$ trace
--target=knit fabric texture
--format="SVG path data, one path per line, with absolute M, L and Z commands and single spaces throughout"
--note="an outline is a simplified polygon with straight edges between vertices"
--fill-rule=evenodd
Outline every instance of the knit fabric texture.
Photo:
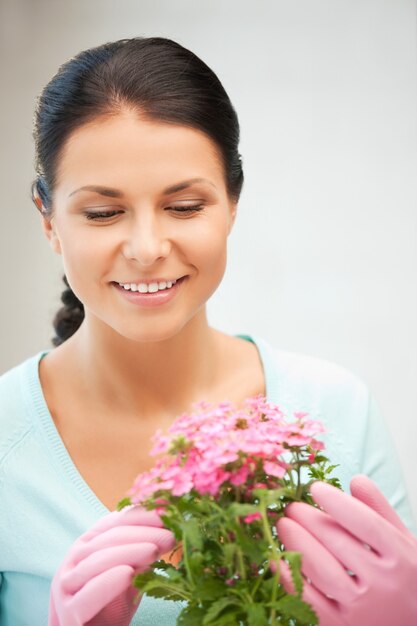
M 59 434 L 45 400 L 39 378 L 39 361 L 51 350 L 47 349 L 39 352 L 0 376 L 0 622 L 2 626 L 46 626 L 48 619 L 49 591 L 53 575 L 72 543 L 101 517 L 109 512 L 85 481 L 72 460 Z M 265 378 L 267 400 L 277 404 L 288 415 L 295 411 L 306 411 L 313 418 L 323 421 L 327 430 L 323 437 L 330 462 L 340 464 L 333 474 L 340 478 L 344 490 L 349 491 L 349 481 L 355 474 L 364 473 L 374 480 L 412 532 L 417 533 L 407 497 L 400 463 L 385 422 L 375 401 L 366 384 L 357 376 L 343 367 L 318 358 L 276 349 L 262 337 L 240 334 L 236 336 L 251 342 L 257 347 Z M 175 626 L 177 616 L 184 604 L 152 598 L 144 595 L 130 626 Z

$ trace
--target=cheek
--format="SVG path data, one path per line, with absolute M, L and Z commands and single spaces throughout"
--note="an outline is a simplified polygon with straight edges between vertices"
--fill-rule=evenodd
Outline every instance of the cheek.
M 204 276 L 209 279 L 215 284 L 221 279 L 225 271 L 227 256 L 227 230 L 223 221 L 217 221 L 209 225 L 206 223 L 201 225 L 197 232 L 194 232 L 193 237 L 189 242 L 190 249 L 194 250 L 190 260 L 196 267 L 200 276 Z
M 94 237 L 89 233 L 71 232 L 69 229 L 65 236 L 61 238 L 61 242 L 62 260 L 65 273 L 70 284 L 77 296 L 82 300 L 84 295 L 89 292 L 96 281 L 91 278 L 97 275 L 98 279 L 108 270 L 109 260 L 109 247 L 105 237 Z

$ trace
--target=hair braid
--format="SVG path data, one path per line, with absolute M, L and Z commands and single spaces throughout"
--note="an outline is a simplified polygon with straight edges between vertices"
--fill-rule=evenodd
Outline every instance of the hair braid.
M 74 334 L 81 324 L 84 318 L 84 306 L 72 290 L 64 273 L 63 280 L 67 287 L 61 294 L 61 300 L 64 306 L 59 309 L 54 318 L 53 324 L 56 335 L 52 339 L 52 344 L 56 347 L 62 344 L 67 339 Z

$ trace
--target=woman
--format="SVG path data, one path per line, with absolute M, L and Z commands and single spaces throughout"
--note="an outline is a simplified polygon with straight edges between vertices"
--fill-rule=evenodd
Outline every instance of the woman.
M 171 40 L 157 37 L 122 40 L 84 51 L 63 65 L 41 94 L 36 115 L 37 176 L 32 191 L 43 229 L 54 252 L 62 256 L 65 273 L 64 308 L 56 314 L 54 348 L 42 351 L 4 374 L 0 380 L 1 467 L 0 566 L 1 575 L 0 618 L 2 626 L 81 626 L 174 624 L 180 605 L 143 596 L 138 609 L 130 585 L 132 575 L 172 548 L 173 538 L 156 515 L 133 508 L 119 513 L 113 511 L 139 472 L 151 467 L 150 436 L 200 399 L 216 402 L 227 399 L 241 406 L 245 398 L 259 393 L 289 410 L 304 410 L 325 421 L 328 431 L 326 445 L 329 457 L 340 466 L 338 473 L 346 490 L 353 475 L 361 472 L 376 480 L 408 528 L 414 528 L 400 469 L 384 425 L 367 387 L 347 370 L 320 360 L 276 350 L 260 337 L 230 336 L 208 326 L 205 304 L 220 283 L 226 267 L 227 240 L 234 223 L 243 180 L 237 116 L 224 89 L 212 71 L 192 53 Z M 383 519 L 387 516 L 369 495 L 373 488 L 366 484 L 360 513 L 355 508 L 361 498 L 344 495 L 344 509 L 366 520 L 373 514 L 389 539 L 403 532 L 409 555 L 417 555 L 411 533 Z M 333 591 L 318 584 L 313 600 L 318 607 Z M 417 565 L 406 568 L 402 551 L 396 573 L 416 577 Z M 398 602 L 403 591 L 396 587 L 383 602 Z M 359 623 L 347 620 L 341 600 L 340 624 Z M 366 546 L 361 544 L 359 567 L 366 562 Z M 294 543 L 293 526 L 281 530 Z M 340 616 L 322 614 L 334 626 Z M 380 595 L 374 593 L 369 603 L 381 603 Z M 335 535 L 344 537 L 341 519 Z M 304 528 L 304 540 L 315 529 Z M 334 575 L 336 589 L 342 572 Z M 327 550 L 326 537 L 321 538 L 323 550 Z M 407 620 L 415 608 L 407 606 Z M 314 572 L 307 571 L 314 587 Z

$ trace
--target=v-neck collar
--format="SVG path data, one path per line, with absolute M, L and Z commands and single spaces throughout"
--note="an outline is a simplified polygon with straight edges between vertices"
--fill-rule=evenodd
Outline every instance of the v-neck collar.
M 39 352 L 26 361 L 26 366 L 23 371 L 24 380 L 22 386 L 22 392 L 31 415 L 35 415 L 38 419 L 44 440 L 55 462 L 57 469 L 65 474 L 97 513 L 104 514 L 111 512 L 97 496 L 82 476 L 71 457 L 61 437 L 50 412 L 42 388 L 39 373 L 39 363 L 53 348 Z M 252 342 L 257 348 L 264 374 L 266 397 L 269 402 L 277 402 L 277 383 L 273 361 L 274 356 L 271 346 L 262 338 L 254 335 L 238 334 L 236 336 Z

